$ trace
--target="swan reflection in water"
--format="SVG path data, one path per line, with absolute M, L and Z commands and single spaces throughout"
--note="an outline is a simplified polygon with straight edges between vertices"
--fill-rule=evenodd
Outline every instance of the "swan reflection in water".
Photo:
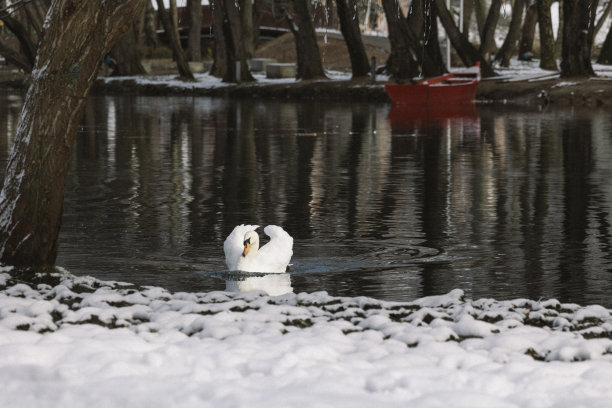
M 276 296 L 293 292 L 289 273 L 274 273 L 265 275 L 249 276 L 241 275 L 239 279 L 230 279 L 226 280 L 226 291 L 233 292 L 245 292 L 255 290 L 260 290 L 264 291 L 271 296 Z

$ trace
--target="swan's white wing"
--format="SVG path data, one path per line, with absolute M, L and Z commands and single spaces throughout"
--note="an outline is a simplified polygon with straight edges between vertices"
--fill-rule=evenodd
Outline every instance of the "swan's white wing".
M 266 272 L 285 272 L 293 253 L 292 249 L 293 245 L 293 238 L 281 227 L 273 225 L 269 225 L 264 228 L 264 233 L 270 237 L 270 241 L 259 249 L 259 256 L 266 260 Z
M 259 226 L 255 225 L 246 225 L 242 224 L 235 227 L 234 229 L 226 239 L 224 243 L 224 249 L 226 264 L 229 270 L 233 271 L 237 269 L 236 267 L 244 248 L 243 246 L 244 236 L 248 231 L 256 230 Z

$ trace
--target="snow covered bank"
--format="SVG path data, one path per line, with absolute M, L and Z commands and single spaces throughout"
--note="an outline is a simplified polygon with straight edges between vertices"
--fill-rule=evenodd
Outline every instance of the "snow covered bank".
M 171 293 L 159 287 L 136 288 L 129 285 L 62 273 L 28 282 L 20 281 L 6 269 L 0 273 L 0 384 L 0 406 L 39 407 L 74 406 L 193 407 L 328 407 L 414 406 L 419 407 L 608 407 L 612 402 L 612 318 L 610 310 L 600 307 L 521 299 L 500 302 L 490 299 L 468 300 L 460 290 L 407 303 L 384 302 L 369 298 L 339 298 L 320 293 L 287 294 L 273 298 L 262 292 Z

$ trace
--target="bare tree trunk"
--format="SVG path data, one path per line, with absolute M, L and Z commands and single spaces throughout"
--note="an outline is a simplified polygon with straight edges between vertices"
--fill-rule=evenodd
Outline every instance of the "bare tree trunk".
M 254 79 L 250 71 L 248 63 L 248 59 L 242 39 L 243 37 L 243 27 L 242 23 L 241 12 L 235 0 L 225 0 L 221 2 L 224 17 L 223 24 L 223 33 L 226 57 L 227 57 L 226 68 L 223 78 L 223 82 L 252 82 Z M 236 69 L 239 61 L 239 71 Z
M 239 6 L 241 30 L 241 40 L 244 51 L 244 58 L 246 63 L 254 54 L 255 48 L 253 34 L 254 36 L 253 23 L 253 5 L 252 0 L 239 0 Z
M 311 8 L 311 4 L 309 0 L 294 0 L 293 5 L 295 15 L 291 16 L 289 12 L 285 9 L 285 14 L 294 35 L 296 43 L 296 49 L 298 56 L 298 61 L 297 78 L 302 80 L 321 78 L 326 78 L 323 67 L 312 17 Z
M 142 75 L 147 74 L 141 63 L 140 54 L 138 48 L 136 27 L 134 24 L 128 31 L 114 46 L 110 53 L 113 58 L 116 62 L 116 67 L 112 75 L 117 76 Z
M 464 11 L 463 15 L 462 28 L 461 32 L 465 35 L 468 40 L 470 40 L 470 27 L 472 19 L 472 15 L 474 14 L 474 0 L 464 0 Z
M 495 37 L 495 33 L 499 18 L 502 2 L 502 0 L 492 0 L 490 8 L 486 18 L 482 32 L 481 41 L 480 52 L 486 60 L 489 60 L 490 55 L 496 50 Z
M 484 0 L 471 0 L 473 1 L 475 17 L 476 17 L 477 26 L 481 41 L 482 43 L 482 37 L 484 30 L 486 18 L 486 6 Z
M 387 71 L 392 78 L 397 81 L 414 78 L 419 75 L 419 66 L 415 55 L 413 55 L 406 28 L 407 23 L 399 4 L 397 0 L 381 0 L 387 21 L 388 35 L 391 47 L 391 51 L 387 61 Z
M 176 37 L 180 39 L 178 15 L 178 10 L 176 0 L 169 0 L 169 10 L 168 10 L 171 20 L 172 27 L 173 27 L 176 33 Z
M 349 53 L 351 63 L 352 77 L 356 78 L 368 76 L 370 69 L 370 64 L 362 40 L 359 26 L 359 22 L 355 0 L 336 0 L 337 12 L 339 18 L 341 30 Z
M 54 264 L 57 255 L 58 237 L 61 224 L 64 188 L 75 137 L 92 83 L 95 79 L 104 56 L 125 32 L 143 9 L 146 0 L 114 0 L 98 1 L 58 0 L 53 2 L 48 14 L 46 27 L 39 50 L 31 85 L 26 96 L 9 160 L 3 187 L 0 197 L 0 262 L 11 265 L 39 267 Z
M 433 0 L 440 19 L 447 33 L 452 44 L 465 66 L 472 66 L 476 64 L 476 62 L 480 62 L 481 72 L 483 77 L 490 77 L 498 75 L 494 71 L 489 63 L 467 39 L 462 33 L 460 33 L 452 17 L 443 0 Z
M 202 60 L 201 49 L 201 40 L 202 18 L 202 9 L 201 0 L 188 0 L 188 6 L 190 19 L 190 23 L 188 41 L 188 52 L 190 61 L 200 62 Z
M 605 8 L 596 24 L 594 32 L 594 37 L 598 35 L 599 32 L 603 26 L 609 15 L 612 10 L 612 1 L 609 0 L 605 7 Z M 559 8 L 562 9 L 562 7 Z
M 254 0 L 253 7 L 253 46 L 255 50 L 257 49 L 260 44 L 260 28 L 262 16 L 262 11 L 265 5 L 265 0 Z
M 526 54 L 533 53 L 533 45 L 535 34 L 535 28 L 538 20 L 537 13 L 537 5 L 535 2 L 528 5 L 526 13 L 525 18 L 521 32 L 521 38 L 519 44 L 519 49 L 518 53 L 520 59 L 526 58 Z
M 39 33 L 42 32 L 44 20 L 49 6 L 44 3 L 46 2 L 31 2 L 24 7 L 25 12 L 28 18 L 29 23 L 31 24 L 35 32 Z
M 608 65 L 612 64 L 612 27 L 608 32 L 599 54 L 597 61 L 598 64 L 604 64 Z
M 27 59 L 23 54 L 13 49 L 7 45 L 0 41 L 0 54 L 5 58 L 7 62 L 24 71 L 25 72 L 30 73 L 33 68 L 32 62 Z
M 224 14 L 223 0 L 212 0 L 211 4 L 212 10 L 212 19 L 214 38 L 214 60 L 210 72 L 210 74 L 216 77 L 223 78 L 227 69 L 227 54 L 225 45 L 226 41 L 224 35 L 224 29 L 223 31 L 225 15 Z
M 555 57 L 555 45 L 552 24 L 551 12 L 550 9 L 552 0 L 537 0 L 538 14 L 538 22 L 540 37 L 540 68 L 548 70 L 558 70 Z
M 408 38 L 423 76 L 428 77 L 441 75 L 446 72 L 446 67 L 440 49 L 438 38 L 438 32 L 437 15 L 436 10 L 429 1 L 419 0 L 414 0 L 411 5 L 408 15 L 406 19 L 407 25 L 407 38 Z
M 35 62 L 37 47 L 35 42 L 30 35 L 26 26 L 19 20 L 10 16 L 2 16 L 2 20 L 15 36 L 20 44 L 20 50 L 23 57 L 20 61 L 26 62 L 23 67 L 25 72 L 31 72 Z
M 143 18 L 144 18 L 144 22 L 145 44 L 153 48 L 157 48 L 159 45 L 159 39 L 157 35 L 155 24 L 155 10 L 150 2 L 147 2 L 146 10 L 145 10 Z
M 512 16 L 508 33 L 502 46 L 496 54 L 495 61 L 499 62 L 501 66 L 508 67 L 511 59 L 517 48 L 517 44 L 519 40 L 525 5 L 525 0 L 515 0 L 512 10 Z
M 180 43 L 180 41 L 176 27 L 172 22 L 169 14 L 166 10 L 164 6 L 163 0 L 156 0 L 158 7 L 158 14 L 165 32 L 168 37 L 177 65 L 179 76 L 182 80 L 189 81 L 195 81 L 194 77 L 189 67 L 187 59 Z
M 598 0 L 563 0 L 563 7 L 564 23 L 562 56 L 561 67 L 561 77 L 586 77 L 595 75 L 591 62 L 591 52 L 593 41 L 595 22 L 595 17 Z

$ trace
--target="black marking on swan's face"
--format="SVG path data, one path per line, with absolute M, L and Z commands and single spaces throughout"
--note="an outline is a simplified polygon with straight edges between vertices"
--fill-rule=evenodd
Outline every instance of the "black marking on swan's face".
M 251 243 L 251 239 L 249 238 L 248 238 L 243 242 L 244 248 L 242 255 L 244 258 L 248 252 L 250 248 Z

